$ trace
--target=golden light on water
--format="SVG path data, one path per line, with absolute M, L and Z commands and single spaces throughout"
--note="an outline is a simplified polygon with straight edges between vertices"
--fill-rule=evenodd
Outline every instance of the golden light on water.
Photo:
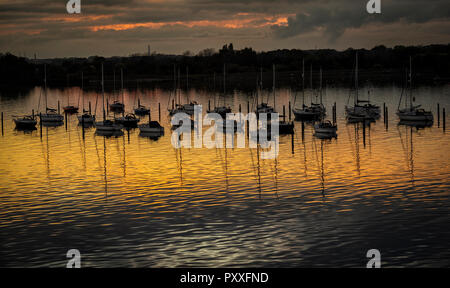
M 124 94 L 126 107 L 135 107 L 137 97 L 141 98 L 141 103 L 151 107 L 153 120 L 158 120 L 158 103 L 161 103 L 161 122 L 165 129 L 165 135 L 157 140 L 139 136 L 138 129 L 125 131 L 123 136 L 107 138 L 95 135 L 94 129 L 81 130 L 74 115 L 69 116 L 67 126 L 38 129 L 29 133 L 14 130 L 10 115 L 27 113 L 39 103 L 39 89 L 32 90 L 28 96 L 17 100 L 2 99 L 2 106 L 8 109 L 3 136 L 0 140 L 0 184 L 2 209 L 0 213 L 1 227 L 10 231 L 18 229 L 49 229 L 50 240 L 54 245 L 64 235 L 67 225 L 88 234 L 87 229 L 100 229 L 107 239 L 117 239 L 118 248 L 133 237 L 110 231 L 115 226 L 132 233 L 147 225 L 162 225 L 169 238 L 157 235 L 135 242 L 136 247 L 150 247 L 158 261 L 146 254 L 138 263 L 145 264 L 147 260 L 154 266 L 178 266 L 189 261 L 209 259 L 210 265 L 225 266 L 248 263 L 249 259 L 260 259 L 256 250 L 232 250 L 233 246 L 256 244 L 258 233 L 265 233 L 280 242 L 278 248 L 288 254 L 293 252 L 284 245 L 294 245 L 299 252 L 314 244 L 315 239 L 295 218 L 299 212 L 305 221 L 313 221 L 310 217 L 332 217 L 356 224 L 371 213 L 387 214 L 414 211 L 416 205 L 423 206 L 424 211 L 440 210 L 449 197 L 449 134 L 436 124 L 424 129 L 398 125 L 398 120 L 391 113 L 387 130 L 382 119 L 365 128 L 360 124 L 347 124 L 343 116 L 345 89 L 332 88 L 327 90 L 325 101 L 330 112 L 332 103 L 338 102 L 338 139 L 324 140 L 313 137 L 313 127 L 306 122 L 303 134 L 301 122 L 295 122 L 295 135 L 280 135 L 279 156 L 275 159 L 262 160 L 258 155 L 259 149 L 244 148 L 222 149 L 175 149 L 171 144 L 171 133 L 167 111 L 169 92 L 162 90 L 131 92 Z M 79 91 L 75 89 L 50 91 L 49 106 L 65 105 L 69 93 L 72 104 L 78 102 Z M 214 230 L 221 225 L 231 225 L 244 228 L 251 224 L 240 223 L 241 218 L 248 218 L 256 232 L 247 231 L 240 234 Z M 237 111 L 240 103 L 244 113 L 251 96 L 237 92 L 225 101 Z M 378 88 L 379 100 L 394 108 L 396 99 L 391 99 L 392 88 Z M 213 97 L 206 91 L 191 91 L 190 95 L 205 108 Z M 282 88 L 277 94 L 277 110 L 281 111 L 293 94 Z M 167 244 L 179 258 L 167 257 L 155 239 Z M 86 98 L 95 107 L 96 93 L 87 91 Z M 192 253 L 190 249 L 199 249 L 203 244 L 212 246 L 201 253 Z M 89 263 L 93 266 L 104 264 L 92 254 Z M 433 97 L 439 97 L 441 90 L 423 90 Z M 193 229 L 191 234 L 181 237 L 186 229 Z M 264 224 L 256 224 L 255 219 L 269 221 Z M 185 228 L 203 223 L 205 227 Z M 205 229 L 212 232 L 206 236 L 201 233 Z M 83 240 L 87 247 L 94 245 L 87 240 Z M 20 256 L 19 250 L 12 250 L 13 255 Z M 214 260 L 207 255 L 222 255 Z M 284 239 L 276 236 L 283 231 Z M 444 104 L 443 99 L 431 98 Z M 97 111 L 101 110 L 101 104 L 97 103 Z M 144 124 L 149 119 L 145 117 L 141 120 Z M 220 247 L 229 252 L 220 251 Z

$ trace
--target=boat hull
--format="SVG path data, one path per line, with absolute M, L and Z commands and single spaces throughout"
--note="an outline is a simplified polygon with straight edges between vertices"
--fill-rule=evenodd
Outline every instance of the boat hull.
M 33 128 L 37 125 L 37 121 L 36 120 L 26 119 L 14 119 L 14 121 L 16 125 L 17 128 Z
M 401 113 L 397 113 L 398 116 L 401 121 L 424 121 L 422 122 L 432 121 L 434 120 L 432 114 L 425 114 L 421 115 L 419 114 Z
M 41 122 L 63 122 L 64 118 L 62 115 L 56 114 L 43 114 L 41 115 L 40 116 Z

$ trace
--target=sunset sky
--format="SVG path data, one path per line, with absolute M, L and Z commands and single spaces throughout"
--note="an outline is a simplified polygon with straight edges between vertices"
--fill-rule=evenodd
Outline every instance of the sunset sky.
M 341 50 L 348 48 L 369 48 L 381 44 L 388 46 L 407 45 L 450 44 L 450 0 L 381 0 L 383 13 L 370 15 L 366 11 L 366 0 L 345 0 L 341 1 L 321 0 L 316 1 L 306 0 L 170 0 L 81 0 L 81 14 L 68 14 L 66 10 L 66 0 L 0 0 L 0 53 L 9 52 L 30 57 L 36 52 L 38 58 L 100 55 L 105 56 L 121 56 L 147 52 L 147 45 L 151 45 L 152 51 L 168 54 L 180 54 L 187 50 L 196 53 L 205 48 L 221 48 L 223 44 L 232 42 L 235 48 L 253 47 L 257 51 L 289 48 L 309 49 L 320 48 L 331 48 Z

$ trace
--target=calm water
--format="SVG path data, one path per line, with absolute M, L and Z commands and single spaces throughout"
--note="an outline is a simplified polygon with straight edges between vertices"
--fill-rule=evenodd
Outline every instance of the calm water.
M 338 138 L 331 140 L 315 139 L 311 125 L 306 123 L 303 135 L 300 122 L 295 122 L 295 135 L 280 136 L 280 156 L 274 160 L 261 160 L 255 149 L 175 149 L 171 146 L 169 120 L 166 114 L 170 91 L 155 90 L 125 91 L 125 105 L 130 108 L 137 105 L 137 96 L 143 104 L 151 106 L 153 120 L 158 118 L 158 102 L 163 113 L 161 121 L 166 130 L 166 135 L 156 140 L 140 137 L 138 129 L 125 132 L 123 136 L 108 138 L 95 135 L 94 129 L 86 130 L 84 137 L 75 115 L 69 117 L 67 126 L 38 129 L 32 133 L 16 132 L 10 115 L 28 113 L 44 103 L 40 88 L 12 97 L 1 94 L 1 109 L 5 114 L 4 136 L 0 138 L 0 216 L 1 266 L 16 267 L 65 267 L 67 249 L 78 248 L 82 256 L 82 267 L 266 267 L 365 267 L 367 250 L 373 248 L 381 250 L 383 267 L 397 267 L 450 266 L 450 162 L 449 155 L 450 133 L 437 124 L 436 104 L 450 108 L 450 86 L 418 88 L 415 92 L 416 100 L 435 114 L 434 126 L 423 129 L 397 125 L 399 119 L 394 115 L 401 89 L 397 87 L 373 87 L 372 101 L 381 105 L 385 101 L 389 108 L 389 124 L 386 130 L 382 118 L 365 129 L 359 124 L 346 124 L 343 110 L 348 98 L 348 88 L 326 88 L 324 101 L 329 112 L 333 103 L 337 101 L 338 123 Z M 48 91 L 48 106 L 67 105 L 68 94 L 73 105 L 78 101 L 79 88 Z M 227 102 L 237 111 L 240 103 L 245 113 L 252 95 L 237 92 L 228 95 Z M 209 99 L 214 99 L 210 92 L 190 90 L 190 97 L 207 107 Z M 295 96 L 288 90 L 280 88 L 277 99 L 278 112 Z M 86 99 L 95 107 L 96 92 L 86 92 Z

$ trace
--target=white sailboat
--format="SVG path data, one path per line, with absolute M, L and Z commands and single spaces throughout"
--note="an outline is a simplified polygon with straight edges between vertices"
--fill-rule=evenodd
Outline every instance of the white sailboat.
M 80 124 L 92 125 L 95 121 L 95 115 L 92 115 L 90 109 L 87 112 L 84 108 L 84 86 L 83 71 L 81 75 L 82 81 L 81 89 L 82 97 L 82 106 L 83 114 L 77 117 Z
M 47 90 L 46 85 L 47 81 L 46 74 L 46 65 L 44 65 L 44 88 L 45 104 L 46 110 L 44 114 L 40 113 L 40 118 L 42 123 L 60 125 L 63 123 L 64 118 L 61 114 L 57 113 L 57 109 L 50 108 L 48 107 L 47 96 Z
M 413 105 L 412 88 L 412 61 L 410 56 L 410 60 L 409 83 L 409 92 L 410 106 L 400 109 L 400 104 L 402 99 L 400 98 L 397 114 L 401 121 L 431 122 L 434 120 L 433 115 L 431 111 L 427 111 L 421 108 L 420 109 L 421 105 Z M 407 97 L 405 97 L 405 103 L 407 106 Z
M 105 104 L 104 87 L 103 66 L 103 62 L 101 68 L 102 75 L 102 79 L 101 83 L 102 87 L 102 99 L 103 117 L 103 121 L 97 122 L 95 122 L 96 130 L 98 132 L 112 132 L 121 131 L 123 128 L 123 126 L 119 124 L 114 123 L 113 121 L 109 120 L 106 119 Z

